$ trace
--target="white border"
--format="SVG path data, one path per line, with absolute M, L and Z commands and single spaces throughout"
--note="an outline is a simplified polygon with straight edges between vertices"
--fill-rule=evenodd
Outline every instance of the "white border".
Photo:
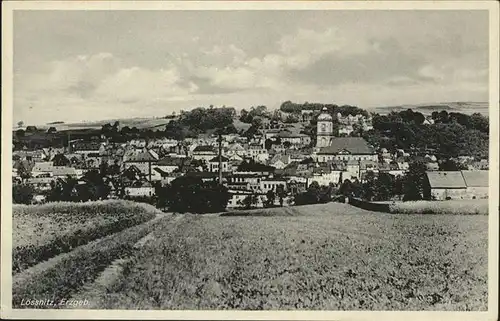
M 414 319 L 423 320 L 496 320 L 498 308 L 498 166 L 499 74 L 499 6 L 497 1 L 372 1 L 327 2 L 323 1 L 243 1 L 239 2 L 217 1 L 156 2 L 112 1 L 105 2 L 93 1 L 52 1 L 48 2 L 28 1 L 2 1 L 2 156 L 1 225 L 2 229 L 1 240 L 1 317 L 12 319 L 30 318 L 35 319 L 144 319 L 175 319 L 198 320 L 205 319 L 228 320 L 232 319 L 253 320 L 371 320 L 375 319 L 386 320 Z M 488 312 L 374 312 L 366 311 L 358 312 L 350 311 L 340 312 L 318 311 L 147 311 L 125 310 L 11 310 L 12 287 L 11 266 L 11 249 L 12 235 L 11 202 L 12 198 L 11 181 L 12 152 L 11 148 L 12 136 L 12 68 L 13 10 L 31 10 L 45 10 L 218 10 L 399 10 L 489 10 L 490 26 L 490 111 L 490 173 L 489 256 L 488 263 L 489 289 Z

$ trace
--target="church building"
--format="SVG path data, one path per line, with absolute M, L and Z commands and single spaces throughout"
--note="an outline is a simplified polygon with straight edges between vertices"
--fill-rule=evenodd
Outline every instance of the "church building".
M 369 145 L 367 141 L 361 137 L 336 137 L 333 131 L 333 118 L 324 107 L 321 113 L 318 117 L 317 122 L 316 159 L 320 162 L 325 162 L 337 160 L 346 161 L 378 161 L 378 157 L 373 147 Z
M 333 119 L 331 115 L 330 115 L 325 107 L 320 114 L 317 119 L 317 136 L 316 147 L 326 147 L 330 145 L 334 136 L 333 129 Z

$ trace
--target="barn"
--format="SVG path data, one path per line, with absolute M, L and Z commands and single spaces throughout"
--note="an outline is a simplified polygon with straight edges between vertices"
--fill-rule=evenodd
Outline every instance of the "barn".
M 488 191 L 489 187 L 488 180 L 488 171 L 467 171 L 431 171 L 426 173 L 430 184 L 432 197 L 437 200 L 456 199 L 481 199 L 488 198 Z

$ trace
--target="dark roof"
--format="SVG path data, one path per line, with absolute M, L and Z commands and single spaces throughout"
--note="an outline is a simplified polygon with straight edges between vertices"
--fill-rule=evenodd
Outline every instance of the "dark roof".
M 431 188 L 466 188 L 465 181 L 460 171 L 433 171 L 431 172 L 426 172 Z
M 130 157 L 126 162 L 156 162 L 157 160 L 148 152 L 142 152 L 138 154 Z
M 246 162 L 242 162 L 238 167 L 237 171 L 242 172 L 274 172 L 275 168 L 276 167 L 266 165 L 264 164 L 253 162 L 248 163 Z
M 183 163 L 183 159 L 176 157 L 166 157 L 161 159 L 156 162 L 157 165 L 168 166 L 181 166 Z
M 222 162 L 228 162 L 229 160 L 229 159 L 221 155 L 217 155 L 217 156 L 209 160 L 211 161 L 208 162 L 217 162 L 219 161 L 219 157 L 220 157 Z
M 93 143 L 79 142 L 75 142 L 73 146 L 73 150 L 85 150 L 98 151 L 100 148 L 101 144 L 99 143 Z
M 207 146 L 198 146 L 194 148 L 193 152 L 215 152 L 215 150 L 213 146 L 205 145 Z
M 351 154 L 374 154 L 375 152 L 373 148 L 367 143 L 367 141 L 360 137 L 337 137 L 333 138 L 330 146 L 322 148 L 317 154 L 338 154 L 343 151 L 347 151 Z
M 477 170 L 473 171 L 467 170 L 463 170 L 462 173 L 463 176 L 467 187 L 488 187 L 489 185 L 489 171 L 485 170 Z

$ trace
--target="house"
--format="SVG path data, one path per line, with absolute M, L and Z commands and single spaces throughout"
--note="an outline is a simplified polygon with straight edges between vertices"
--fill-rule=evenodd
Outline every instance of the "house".
M 155 188 L 148 182 L 137 182 L 131 186 L 125 187 L 125 195 L 128 197 L 151 197 L 155 195 Z
M 286 130 L 279 132 L 277 136 L 281 139 L 281 143 L 283 144 L 287 142 L 292 145 L 305 145 L 310 144 L 311 140 L 309 136 L 304 134 L 296 134 Z
M 264 162 L 268 160 L 269 158 L 269 154 L 267 150 L 260 144 L 249 144 L 248 148 L 246 151 L 246 156 L 258 162 Z
M 405 157 L 398 157 L 396 160 L 397 165 L 400 170 L 405 170 L 405 171 L 409 169 L 409 164 Z
M 426 173 L 427 177 L 430 185 L 432 198 L 437 200 L 458 199 L 462 199 L 467 198 L 467 187 L 465 183 L 464 177 L 460 171 L 431 171 Z
M 345 169 L 342 174 L 342 178 L 343 180 L 347 179 L 351 180 L 356 179 L 360 179 L 360 161 L 358 160 L 351 159 L 346 162 L 345 163 Z
M 30 178 L 27 180 L 27 184 L 32 186 L 36 191 L 47 191 L 51 189 L 51 182 L 55 180 L 54 179 L 53 177 L 32 177 L 34 178 Z
M 86 156 L 89 154 L 94 153 L 100 153 L 101 149 L 101 144 L 96 142 L 90 142 L 90 143 L 78 141 L 71 144 L 71 151 L 74 153 L 78 154 L 82 154 Z
M 246 151 L 246 149 L 240 144 L 235 142 L 235 143 L 230 144 L 225 152 L 226 156 L 227 156 L 231 159 L 236 156 L 241 158 L 245 155 Z
M 339 127 L 338 131 L 339 135 L 343 135 L 347 136 L 351 134 L 354 130 L 352 125 L 343 125 Z
M 229 170 L 229 159 L 221 155 L 220 156 L 218 155 L 208 161 L 208 167 L 210 172 L 219 172 L 219 163 L 220 161 L 221 171 L 224 172 L 228 172 Z
M 261 180 L 260 183 L 260 190 L 265 193 L 271 190 L 275 192 L 278 187 L 278 186 L 282 186 L 286 191 L 287 187 L 287 182 L 285 179 L 281 178 L 275 178 L 269 177 L 271 178 L 266 178 Z
M 43 176 L 47 174 L 52 177 L 54 165 L 53 167 L 53 162 L 35 162 L 33 167 L 31 171 L 33 177 Z
M 317 160 L 320 162 L 326 162 L 330 160 L 371 160 L 376 161 L 378 160 L 378 156 L 372 146 L 370 146 L 362 137 L 336 137 L 330 140 L 331 142 L 329 146 L 321 148 L 316 154 Z
M 157 160 L 154 156 L 153 156 L 147 151 L 142 151 L 142 152 L 131 157 L 126 161 L 124 163 L 124 168 L 127 169 L 132 166 L 134 166 L 138 169 L 139 169 L 141 173 L 148 176 L 152 174 L 152 164 L 156 164 Z
M 269 162 L 268 164 L 271 166 L 275 167 L 277 169 L 284 169 L 290 162 L 290 155 L 284 155 L 276 154 Z
M 242 207 L 243 205 L 244 200 L 248 197 L 252 195 L 256 195 L 256 203 L 251 205 L 254 207 L 261 208 L 264 206 L 264 202 L 266 198 L 264 194 L 262 193 L 256 193 L 255 191 L 249 190 L 240 190 L 230 189 L 229 191 L 230 195 L 230 199 L 228 201 L 227 208 L 235 208 Z
M 195 147 L 192 151 L 192 158 L 196 160 L 200 160 L 206 162 L 210 161 L 212 159 L 217 156 L 216 150 L 214 146 L 206 145 L 200 145 Z
M 179 170 L 180 168 L 183 164 L 183 158 L 179 158 L 173 157 L 168 156 L 159 160 L 155 163 L 155 168 L 160 168 L 163 172 L 170 173 L 174 171 Z
M 145 148 L 147 144 L 145 139 L 134 139 L 129 142 L 129 145 L 139 149 L 141 149 Z
M 52 172 L 52 176 L 55 177 L 64 178 L 68 176 L 75 178 L 77 178 L 78 174 L 75 168 L 71 167 L 61 166 L 54 166 Z
M 245 188 L 249 190 L 256 191 L 260 190 L 260 184 L 261 180 L 265 178 L 265 176 L 257 173 L 248 173 L 244 174 L 237 173 L 226 176 L 226 181 L 229 189 L 243 189 Z
M 371 160 L 361 160 L 360 162 L 359 160 L 359 165 L 360 175 L 362 175 L 367 172 L 373 172 L 374 174 L 378 174 L 379 172 L 379 163 L 375 161 Z
M 461 172 L 464 178 L 468 196 L 468 198 L 477 199 L 484 199 L 488 198 L 489 194 L 489 170 L 463 170 Z
M 329 183 L 337 184 L 341 181 L 342 177 L 342 171 L 340 170 L 329 170 L 331 171 L 319 172 L 314 172 L 312 176 L 307 181 L 307 186 L 311 185 L 313 183 L 311 182 L 316 182 L 321 186 L 327 186 L 331 184 Z
M 204 171 L 206 172 L 188 172 L 184 175 L 186 176 L 199 178 L 204 182 L 214 182 L 218 181 L 219 176 L 217 172 L 208 172 Z M 228 173 L 223 173 L 223 176 L 226 176 L 227 174 Z
M 426 162 L 426 167 L 428 171 L 435 171 L 439 170 L 439 164 L 436 162 L 428 161 L 430 162 Z

